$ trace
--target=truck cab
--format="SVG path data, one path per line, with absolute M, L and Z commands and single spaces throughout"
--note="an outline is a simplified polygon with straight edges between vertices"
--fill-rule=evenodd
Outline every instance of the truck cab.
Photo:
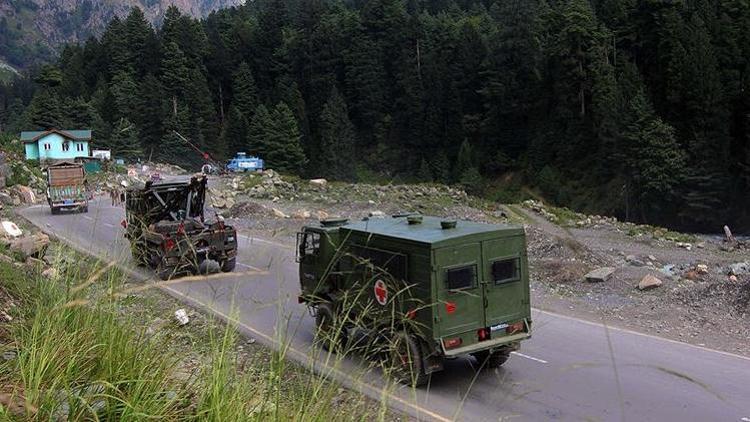
M 236 156 L 229 161 L 226 166 L 227 171 L 234 172 L 264 171 L 264 160 L 258 157 L 253 156 L 249 156 L 244 152 L 238 152 Z
M 474 356 L 482 365 L 501 366 L 531 333 L 530 298 L 525 234 L 522 226 L 494 225 L 413 215 L 349 223 L 344 220 L 324 220 L 318 225 L 306 226 L 298 233 L 297 246 L 301 290 L 300 301 L 309 305 L 317 319 L 319 337 L 331 339 L 330 326 L 339 326 L 338 341 L 322 341 L 327 348 L 341 349 L 341 339 L 350 339 L 354 331 L 371 333 L 375 343 L 389 344 L 393 362 L 398 362 L 397 378 L 410 380 L 415 386 L 425 382 L 429 374 L 443 369 L 443 359 L 466 355 Z M 401 359 L 404 354 L 416 357 L 407 364 Z

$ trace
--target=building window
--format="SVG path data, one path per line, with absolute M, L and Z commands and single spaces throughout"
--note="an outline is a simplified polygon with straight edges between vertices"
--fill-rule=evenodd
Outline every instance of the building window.
M 77 151 L 82 151 L 80 152 L 84 151 L 84 145 L 82 143 L 78 143 L 77 146 Z
M 64 151 L 68 151 L 70 146 L 71 145 L 67 142 L 66 142 L 62 144 L 62 150 Z
M 47 143 L 45 143 L 44 146 L 44 150 L 47 151 L 51 150 L 51 144 Z

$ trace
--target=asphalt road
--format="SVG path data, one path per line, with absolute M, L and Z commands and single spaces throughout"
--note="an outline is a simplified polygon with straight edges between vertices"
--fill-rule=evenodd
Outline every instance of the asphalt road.
M 520 420 L 655 421 L 750 421 L 750 359 L 563 316 L 534 310 L 534 337 L 500 369 L 476 372 L 474 360 L 460 359 L 447 362 L 445 371 L 434 375 L 428 388 L 415 391 L 402 387 L 385 387 L 385 381 L 378 371 L 364 372 L 362 363 L 355 358 L 347 358 L 338 365 L 326 364 L 327 355 L 311 358 L 314 323 L 305 308 L 297 303 L 298 283 L 293 249 L 270 240 L 241 236 L 236 272 L 174 282 L 161 288 L 191 303 L 237 321 L 242 332 L 274 347 L 282 343 L 288 346 L 288 356 L 321 371 L 328 371 L 345 385 L 365 392 L 377 400 L 386 396 L 392 406 L 420 419 L 481 421 Z M 51 215 L 47 206 L 37 205 L 18 212 L 44 230 L 54 234 L 77 248 L 107 260 L 114 260 L 130 270 L 133 275 L 145 281 L 154 278 L 150 272 L 133 266 L 119 224 L 124 215 L 122 208 L 110 206 L 108 199 L 101 198 L 91 203 L 88 214 Z

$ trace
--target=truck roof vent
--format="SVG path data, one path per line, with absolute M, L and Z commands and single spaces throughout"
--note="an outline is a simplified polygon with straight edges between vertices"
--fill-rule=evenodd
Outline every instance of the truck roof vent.
M 346 218 L 327 218 L 329 219 L 324 219 L 320 220 L 320 222 L 321 226 L 326 227 L 335 227 L 342 226 L 348 223 L 348 219 Z
M 441 221 L 441 228 L 444 229 L 451 229 L 455 228 L 457 224 L 456 220 L 445 220 Z
M 411 225 L 417 224 L 421 224 L 423 220 L 423 217 L 420 215 L 409 215 L 407 218 L 408 224 Z

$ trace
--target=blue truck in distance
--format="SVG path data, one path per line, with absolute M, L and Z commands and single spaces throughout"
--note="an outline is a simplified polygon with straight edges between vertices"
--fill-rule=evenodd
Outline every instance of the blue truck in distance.
M 252 156 L 247 156 L 247 154 L 243 152 L 238 152 L 235 157 L 229 160 L 226 166 L 227 171 L 232 172 L 264 171 L 264 160 L 258 157 Z

